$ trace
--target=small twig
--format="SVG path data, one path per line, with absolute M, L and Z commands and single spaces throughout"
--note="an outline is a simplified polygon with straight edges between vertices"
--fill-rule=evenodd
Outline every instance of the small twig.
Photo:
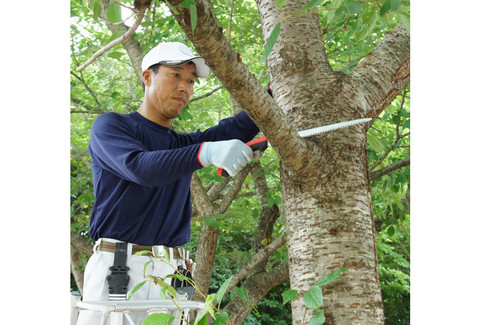
M 189 103 L 205 98 L 211 95 L 217 91 L 225 87 L 222 86 L 220 86 L 216 88 L 209 92 L 197 97 L 190 99 Z
M 86 81 L 84 80 L 83 75 L 79 76 L 77 75 L 72 71 L 70 71 L 71 74 L 83 83 L 85 87 L 89 92 L 92 96 L 97 104 L 98 105 L 100 105 L 100 103 L 98 99 L 93 91 L 88 85 Z
M 383 176 L 393 171 L 404 167 L 410 165 L 410 156 L 406 158 L 391 164 L 377 171 L 370 173 L 370 180 L 374 180 L 375 179 Z
M 139 12 L 137 18 L 135 22 L 130 29 L 121 36 L 115 40 L 111 42 L 104 47 L 98 51 L 86 62 L 81 66 L 77 68 L 76 72 L 80 72 L 102 55 L 116 45 L 121 43 L 125 40 L 132 35 L 142 22 L 145 15 L 146 9 L 143 9 L 145 10 Z
M 228 43 L 230 43 L 231 35 L 231 29 L 233 16 L 234 6 L 234 1 L 236 0 L 232 0 L 231 2 L 231 6 L 229 22 L 228 33 Z

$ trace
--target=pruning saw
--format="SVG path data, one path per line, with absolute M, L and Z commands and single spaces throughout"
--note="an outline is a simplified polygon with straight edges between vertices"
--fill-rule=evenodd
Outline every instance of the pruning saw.
M 309 137 L 323 133 L 355 125 L 366 122 L 371 121 L 371 118 L 361 118 L 363 119 L 358 119 L 347 121 L 337 123 L 319 127 L 317 127 L 301 131 L 298 132 L 299 136 L 303 138 Z M 265 136 L 258 138 L 246 143 L 253 151 L 264 151 L 271 144 Z M 216 172 L 223 177 L 230 176 L 226 170 L 219 168 Z

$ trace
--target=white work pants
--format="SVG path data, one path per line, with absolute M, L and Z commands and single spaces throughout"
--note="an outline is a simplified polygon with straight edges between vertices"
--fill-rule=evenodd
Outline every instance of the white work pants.
M 106 279 L 111 272 L 109 268 L 113 265 L 114 257 L 114 253 L 102 251 L 97 251 L 94 247 L 94 252 L 87 264 L 84 274 L 83 301 L 108 301 L 108 283 Z M 140 283 L 146 280 L 143 275 L 143 270 L 146 263 L 153 259 L 152 263 L 148 264 L 144 274 L 160 277 L 164 277 L 169 274 L 173 274 L 175 270 L 167 264 L 162 262 L 157 258 L 149 256 L 131 255 L 131 248 L 127 255 L 127 265 L 129 268 L 128 275 L 131 277 L 128 285 L 128 290 L 130 290 Z M 162 300 L 160 293 L 160 286 L 148 281 L 142 288 L 133 294 L 131 300 Z M 80 310 L 77 325 L 94 325 L 101 324 L 102 313 L 98 311 Z M 131 312 L 130 315 L 136 324 L 140 324 L 147 315 L 145 312 Z M 170 259 L 172 265 L 177 266 L 177 261 Z M 124 316 L 124 325 L 129 323 Z M 170 284 L 171 279 L 164 280 Z M 109 320 L 106 324 L 111 324 Z

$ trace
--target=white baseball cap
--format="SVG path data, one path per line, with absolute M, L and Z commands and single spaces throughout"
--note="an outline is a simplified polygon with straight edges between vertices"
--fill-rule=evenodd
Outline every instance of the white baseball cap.
M 160 64 L 170 66 L 177 66 L 185 63 L 191 61 L 195 64 L 197 76 L 200 78 L 207 78 L 209 75 L 211 70 L 206 64 L 204 59 L 199 56 L 195 56 L 190 49 L 185 44 L 178 42 L 165 42 L 159 44 L 148 52 L 143 58 L 141 67 L 143 72 L 155 64 Z

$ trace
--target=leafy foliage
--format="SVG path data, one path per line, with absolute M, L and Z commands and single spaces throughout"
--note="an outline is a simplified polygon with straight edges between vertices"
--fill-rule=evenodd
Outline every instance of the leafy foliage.
M 109 111 L 124 113 L 135 111 L 141 103 L 143 92 L 125 49 L 119 44 L 82 72 L 75 72 L 76 68 L 103 46 L 121 34 L 110 32 L 99 18 L 100 13 L 99 0 L 89 2 L 71 0 L 71 226 L 72 230 L 88 238 L 88 223 L 93 204 L 93 193 L 90 160 L 87 149 L 91 125 L 98 114 Z M 372 181 L 373 213 L 378 226 L 377 241 L 379 268 L 387 324 L 409 324 L 410 277 L 409 273 L 410 263 L 409 210 L 403 199 L 408 193 L 410 172 L 406 166 Z M 409 1 L 402 0 L 370 1 L 338 0 L 312 1 L 301 10 L 317 10 L 322 28 L 322 37 L 330 62 L 334 69 L 347 73 L 353 70 L 363 57 L 375 47 L 385 34 L 400 22 L 409 27 Z M 226 213 L 203 220 L 193 218 L 191 241 L 187 246 L 194 256 L 199 227 L 205 222 L 220 229 L 215 265 L 210 291 L 222 296 L 221 286 L 253 255 L 253 242 L 261 207 L 256 196 L 253 181 L 249 175 L 236 199 Z M 254 1 L 236 1 L 231 21 L 229 0 L 214 0 L 212 10 L 230 39 L 231 45 L 241 55 L 242 60 L 263 85 L 268 85 L 268 76 L 262 55 L 268 55 L 267 47 L 273 47 L 280 31 L 281 25 L 272 34 L 264 49 L 261 29 Z M 368 134 L 367 148 L 370 165 L 378 164 L 371 172 L 377 171 L 393 163 L 409 157 L 410 105 L 408 87 L 406 92 L 398 96 L 376 121 Z M 172 126 L 180 132 L 191 132 L 209 127 L 232 114 L 230 96 L 223 88 L 204 99 L 192 101 Z M 143 50 L 161 41 L 181 41 L 191 46 L 163 1 L 153 1 L 152 5 L 135 36 Z M 287 302 L 295 298 L 287 282 L 273 290 L 260 301 L 246 320 L 244 324 L 289 324 L 290 314 Z M 266 205 L 277 205 L 282 208 L 278 157 L 273 149 L 267 149 L 260 160 L 270 189 Z M 194 98 L 209 93 L 221 85 L 214 75 L 196 84 Z M 203 183 L 217 183 L 223 180 L 209 166 L 197 172 Z M 107 14 L 109 22 L 118 22 L 126 18 L 120 7 L 111 1 Z M 223 306 L 236 297 L 248 299 L 246 291 L 240 285 L 222 300 Z M 284 231 L 283 215 L 274 224 L 273 237 L 279 237 Z M 313 289 L 307 296 L 308 303 L 314 306 L 321 302 L 317 289 Z M 282 247 L 269 260 L 275 262 L 287 260 L 286 248 Z M 277 8 L 283 8 L 288 1 L 276 0 Z M 120 1 L 127 6 L 133 6 L 133 0 Z M 323 316 L 317 313 L 313 322 L 320 322 Z M 406 135 L 396 142 L 398 135 Z

